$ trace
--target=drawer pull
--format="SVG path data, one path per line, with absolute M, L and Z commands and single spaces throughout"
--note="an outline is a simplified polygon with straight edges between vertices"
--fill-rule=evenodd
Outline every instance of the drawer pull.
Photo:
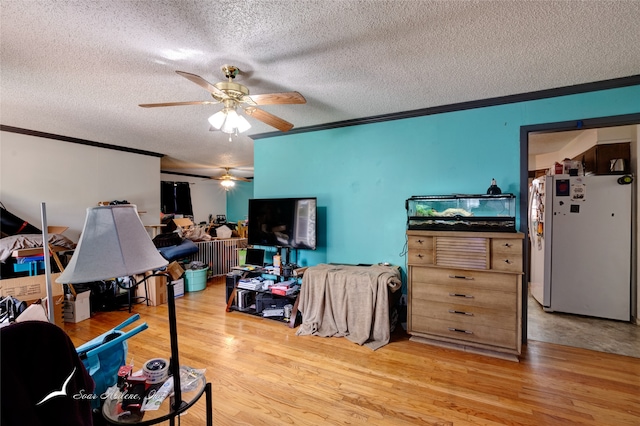
M 456 314 L 471 316 L 474 316 L 474 314 L 469 312 L 453 310 L 448 310 L 449 313 Z
M 508 248 L 512 247 L 514 245 L 510 243 L 505 243 L 504 246 Z
M 417 243 L 421 244 L 425 241 L 420 239 L 419 239 L 418 238 Z
M 456 297 L 473 298 L 474 298 L 474 296 L 470 295 L 454 293 L 449 293 L 449 296 Z
M 456 279 L 473 280 L 474 280 L 474 277 L 461 276 L 457 275 L 449 275 L 449 278 Z
M 508 259 L 505 259 L 504 262 L 508 264 L 514 263 Z
M 448 328 L 449 331 L 456 332 L 464 333 L 469 334 L 473 334 L 473 332 L 471 331 L 461 329 L 453 328 Z
M 422 254 L 417 254 L 418 259 L 419 258 L 423 258 L 425 256 Z

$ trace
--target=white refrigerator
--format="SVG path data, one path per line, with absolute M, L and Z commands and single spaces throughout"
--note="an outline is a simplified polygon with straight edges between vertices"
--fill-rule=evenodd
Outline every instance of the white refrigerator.
M 530 276 L 530 289 L 533 296 L 545 310 L 627 321 L 631 319 L 631 217 L 632 185 L 619 183 L 620 175 L 579 176 L 555 175 L 536 178 L 530 187 L 528 215 L 531 259 Z

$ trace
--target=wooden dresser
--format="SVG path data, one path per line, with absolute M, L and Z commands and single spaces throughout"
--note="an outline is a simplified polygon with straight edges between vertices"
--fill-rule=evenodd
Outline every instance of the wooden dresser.
M 516 360 L 521 351 L 521 304 L 523 257 L 523 233 L 502 233 L 434 231 L 424 231 L 408 230 L 408 332 L 412 335 L 411 340 L 427 343 L 434 343 Z

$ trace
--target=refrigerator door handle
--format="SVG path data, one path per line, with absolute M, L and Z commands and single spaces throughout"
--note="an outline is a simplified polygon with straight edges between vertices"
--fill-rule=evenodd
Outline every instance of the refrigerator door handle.
M 532 218 L 531 220 L 532 212 L 532 207 L 534 188 L 535 183 L 532 183 L 530 187 L 529 188 L 529 193 L 528 208 L 527 212 L 528 224 L 527 230 L 528 228 L 528 233 L 529 239 L 531 244 L 533 244 L 532 229 Z

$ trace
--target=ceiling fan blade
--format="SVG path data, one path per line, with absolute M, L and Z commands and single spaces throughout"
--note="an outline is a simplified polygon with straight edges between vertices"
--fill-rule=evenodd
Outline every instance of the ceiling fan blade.
M 161 107 L 173 106 L 194 105 L 205 105 L 216 104 L 219 102 L 209 101 L 187 101 L 183 102 L 171 102 L 163 103 L 143 104 L 139 104 L 139 106 L 144 108 Z
M 176 73 L 199 85 L 211 93 L 219 97 L 227 98 L 227 95 L 222 91 L 217 88 L 213 85 L 208 82 L 201 77 L 197 75 L 181 71 L 176 71 Z
M 294 127 L 293 124 L 286 121 L 272 114 L 260 109 L 253 107 L 248 107 L 244 109 L 244 110 L 248 115 L 261 121 L 281 131 L 285 132 L 289 130 Z
M 246 102 L 250 104 L 261 105 L 284 104 L 302 104 L 306 103 L 306 99 L 298 92 L 293 91 L 291 92 L 287 92 L 266 94 L 262 94 L 247 96 L 243 97 L 243 101 L 248 98 L 251 100 Z

